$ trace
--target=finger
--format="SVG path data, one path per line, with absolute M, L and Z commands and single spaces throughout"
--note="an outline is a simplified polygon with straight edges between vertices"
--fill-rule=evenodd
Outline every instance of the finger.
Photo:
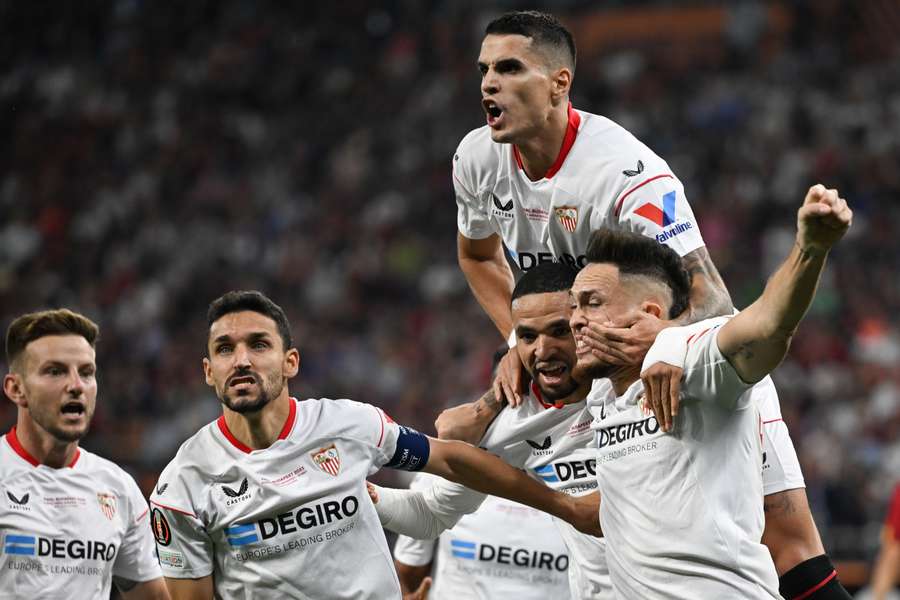
M 680 402 L 680 395 L 681 377 L 684 370 L 675 368 L 669 381 L 669 392 L 670 410 L 673 420 L 676 418 L 679 410 Z
M 499 403 L 504 402 L 505 394 L 502 388 L 502 383 L 501 385 L 502 378 L 498 375 L 494 380 L 492 384 L 492 388 L 494 395 L 495 400 Z
M 650 375 L 645 383 L 645 393 L 647 396 L 648 403 L 655 417 L 661 428 L 665 431 L 665 419 L 660 407 L 660 395 L 659 382 L 656 376 Z M 646 387 L 649 383 L 649 391 Z
M 804 205 L 819 202 L 822 195 L 826 192 L 826 188 L 821 184 L 816 184 L 809 189 L 804 201 Z
M 514 375 L 512 378 L 512 390 L 515 396 L 516 401 L 516 405 L 521 404 L 521 397 L 524 389 L 523 384 L 524 367 L 518 359 L 518 353 L 513 367 Z
M 600 360 L 608 364 L 615 365 L 620 365 L 629 364 L 627 357 L 620 352 L 611 350 L 608 346 L 594 347 L 592 345 L 591 353 Z
M 418 588 L 415 593 L 418 600 L 425 600 L 430 589 L 432 582 L 432 577 L 426 577 L 422 582 Z
M 510 406 L 514 408 L 520 405 L 520 399 L 514 392 L 508 381 L 501 381 L 502 396 L 499 397 L 501 402 L 505 396 L 506 402 Z
M 669 390 L 669 374 L 665 372 L 660 374 L 659 380 L 661 413 L 663 413 L 665 422 L 665 431 L 672 431 L 672 420 Z
M 609 327 L 593 323 L 588 326 L 586 331 L 587 337 L 594 339 L 615 341 L 622 342 L 627 342 L 632 336 L 631 329 L 626 327 Z
M 372 484 L 367 481 L 366 484 L 368 494 L 373 503 L 378 503 L 379 498 L 377 492 Z
M 643 311 L 637 310 L 630 310 L 623 315 L 615 319 L 608 321 L 604 324 L 606 327 L 624 329 L 629 328 L 646 316 Z

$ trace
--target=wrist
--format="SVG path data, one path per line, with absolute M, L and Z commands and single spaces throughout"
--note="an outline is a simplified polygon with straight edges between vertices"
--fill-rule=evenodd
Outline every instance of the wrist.
M 799 235 L 795 242 L 795 244 L 803 259 L 824 259 L 831 248 L 825 247 L 821 247 L 807 241 L 802 240 Z

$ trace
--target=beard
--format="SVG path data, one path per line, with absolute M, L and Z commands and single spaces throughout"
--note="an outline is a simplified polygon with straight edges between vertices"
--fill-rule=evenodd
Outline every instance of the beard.
M 237 394 L 229 391 L 229 385 L 227 381 L 224 389 L 218 392 L 218 396 L 221 403 L 231 410 L 240 414 L 245 414 L 259 412 L 274 398 L 278 397 L 281 393 L 284 385 L 284 381 L 279 374 L 273 374 L 269 379 L 265 380 L 257 373 L 248 370 L 235 373 L 228 381 L 238 377 L 245 377 L 250 376 L 254 377 L 260 392 L 254 397 L 249 394 Z
M 601 379 L 609 377 L 620 367 L 604 362 L 591 355 L 583 359 L 579 359 L 573 370 L 572 376 L 579 381 Z
M 64 428 L 57 424 L 53 415 L 47 414 L 32 409 L 29 411 L 32 420 L 40 427 L 46 431 L 52 436 L 59 441 L 67 443 L 76 442 L 86 436 L 89 430 L 92 417 L 93 411 L 86 412 L 85 425 L 80 429 Z
M 565 383 L 548 389 L 542 386 L 539 379 L 532 378 L 542 395 L 546 400 L 555 401 L 565 398 L 573 394 L 579 388 L 579 383 L 572 378 L 571 378 Z

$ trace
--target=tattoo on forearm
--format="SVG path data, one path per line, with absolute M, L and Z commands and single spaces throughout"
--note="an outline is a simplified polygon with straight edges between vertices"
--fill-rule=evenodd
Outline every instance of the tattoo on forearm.
M 474 407 L 476 414 L 479 415 L 483 412 L 488 411 L 486 412 L 496 413 L 501 409 L 502 405 L 495 397 L 493 390 L 489 390 L 475 403 Z
M 691 278 L 691 301 L 690 314 L 686 315 L 690 322 L 694 322 L 714 316 L 731 313 L 732 307 L 732 302 L 726 287 L 707 250 L 704 246 L 689 253 L 683 257 L 683 264 Z
M 138 582 L 133 580 L 128 579 L 116 576 L 113 576 L 113 581 L 117 588 L 122 592 L 128 592 L 136 586 Z
M 788 493 L 777 493 L 770 496 L 764 496 L 764 513 L 771 514 L 775 513 L 784 515 L 788 515 L 796 513 L 797 509 Z

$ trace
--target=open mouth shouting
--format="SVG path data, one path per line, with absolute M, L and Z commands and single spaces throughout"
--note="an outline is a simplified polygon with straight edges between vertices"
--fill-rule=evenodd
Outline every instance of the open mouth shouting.
M 81 420 L 86 414 L 86 407 L 83 402 L 75 401 L 69 401 L 62 405 L 61 411 L 64 420 L 73 422 Z
M 239 393 L 246 393 L 253 386 L 257 384 L 257 378 L 252 374 L 241 373 L 233 376 L 228 380 L 228 388 L 232 389 Z
M 483 99 L 482 103 L 487 119 L 487 124 L 493 128 L 499 127 L 503 123 L 504 108 L 491 99 Z
M 547 387 L 555 387 L 563 384 L 567 373 L 569 372 L 569 368 L 565 363 L 558 361 L 538 362 L 535 368 L 535 372 L 541 384 Z

